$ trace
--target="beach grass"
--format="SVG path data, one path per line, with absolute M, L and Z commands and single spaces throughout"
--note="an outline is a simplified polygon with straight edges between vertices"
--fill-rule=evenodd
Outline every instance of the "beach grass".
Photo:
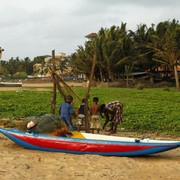
M 180 105 L 180 96 L 179 92 L 176 92 L 175 88 L 170 88 L 166 89 L 162 88 L 156 88 L 154 89 L 146 88 L 142 90 L 139 90 L 135 88 L 98 88 L 93 87 L 90 92 L 90 96 L 88 104 L 91 105 L 93 96 L 99 97 L 99 104 L 101 104 L 116 100 L 123 102 L 124 106 L 123 116 L 124 122 L 118 126 L 119 129 L 125 131 L 148 132 L 158 132 L 166 134 L 173 134 L 179 136 L 180 134 L 180 113 L 179 109 Z M 51 109 L 52 93 L 51 89 L 44 91 L 36 91 L 32 89 L 27 91 L 19 90 L 21 91 L 0 91 L 0 119 L 6 118 L 11 119 L 20 119 L 25 118 L 31 116 L 38 116 L 51 113 Z M 73 91 L 80 97 L 80 99 L 85 97 L 86 92 L 86 88 L 80 87 L 72 87 Z M 57 91 L 56 108 L 56 113 L 58 116 L 58 110 L 59 104 L 63 102 L 63 99 Z M 80 101 L 75 99 L 73 105 L 75 109 L 80 105 Z

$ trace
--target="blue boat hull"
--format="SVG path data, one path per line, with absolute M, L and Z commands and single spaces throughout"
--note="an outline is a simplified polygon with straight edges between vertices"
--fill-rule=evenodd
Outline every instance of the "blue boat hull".
M 0 132 L 17 144 L 24 147 L 29 149 L 53 152 L 58 152 L 78 154 L 94 154 L 108 156 L 142 156 L 161 152 L 166 151 L 180 147 L 180 141 L 163 141 L 145 140 L 141 140 L 133 138 L 121 138 L 102 135 L 94 135 L 86 133 L 82 133 L 86 138 L 78 138 L 62 137 L 52 136 L 41 134 L 35 134 L 26 132 L 22 132 L 16 129 L 8 130 L 9 129 L 0 128 Z

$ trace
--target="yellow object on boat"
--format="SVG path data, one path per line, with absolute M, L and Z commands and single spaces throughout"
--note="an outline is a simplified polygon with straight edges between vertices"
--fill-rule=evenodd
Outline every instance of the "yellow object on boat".
M 72 133 L 71 139 L 72 138 L 80 138 L 85 139 L 85 138 L 82 134 L 81 132 L 75 131 L 70 132 Z

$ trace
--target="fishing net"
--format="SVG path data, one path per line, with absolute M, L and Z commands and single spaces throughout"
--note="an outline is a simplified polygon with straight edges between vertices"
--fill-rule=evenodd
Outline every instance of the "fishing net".
M 26 118 L 26 119 L 23 123 L 20 129 L 24 131 L 29 130 L 34 133 L 48 133 L 56 131 L 58 129 L 63 131 L 64 130 L 64 126 L 60 120 L 56 115 L 51 114 L 47 114 L 39 117 L 33 116 Z M 33 126 L 28 128 L 28 125 L 33 122 Z
M 79 97 L 72 89 L 60 76 L 58 71 L 53 71 L 53 70 L 49 65 L 48 67 L 49 71 L 51 75 L 53 82 L 55 83 L 58 90 L 62 98 L 63 98 L 64 100 L 67 95 L 71 95 L 73 97 L 73 101 L 72 104 L 75 111 L 77 114 L 78 108 L 81 103 L 82 98 Z

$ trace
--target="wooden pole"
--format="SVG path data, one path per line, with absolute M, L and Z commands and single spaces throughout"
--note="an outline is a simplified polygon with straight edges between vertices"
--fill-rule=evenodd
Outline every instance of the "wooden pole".
M 90 96 L 89 95 L 90 90 L 92 81 L 94 76 L 94 71 L 96 60 L 97 57 L 96 52 L 94 52 L 92 65 L 90 77 L 89 82 L 86 93 L 85 102 L 85 110 L 84 108 L 85 112 L 85 126 L 86 132 L 89 132 L 89 125 L 88 112 L 88 108 L 89 110 L 88 105 L 88 100 Z
M 51 105 L 51 113 L 54 114 L 55 114 L 56 104 L 56 82 L 53 81 L 53 95 Z M 53 69 L 52 67 L 53 71 L 54 72 L 52 72 L 54 76 L 56 70 L 55 59 L 55 50 L 52 50 L 52 63 Z

